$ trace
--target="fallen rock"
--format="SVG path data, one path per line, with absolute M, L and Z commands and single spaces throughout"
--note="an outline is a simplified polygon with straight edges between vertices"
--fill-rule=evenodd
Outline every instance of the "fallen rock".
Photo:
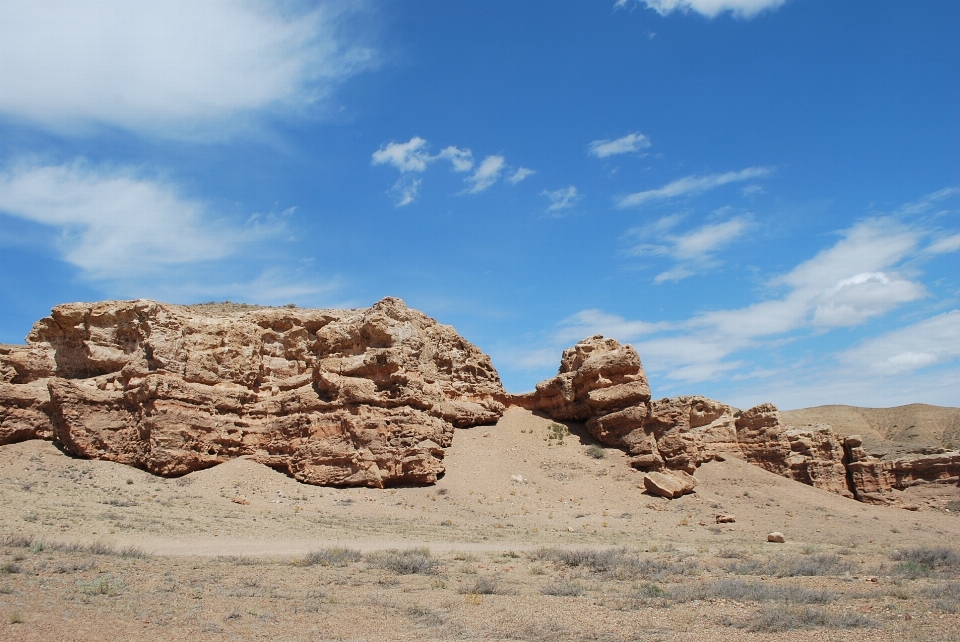
M 731 515 L 717 514 L 715 517 L 715 524 L 735 523 L 736 521 L 735 517 Z
M 304 482 L 325 485 L 380 487 L 404 483 L 433 483 L 443 471 L 444 448 L 450 446 L 454 428 L 496 423 L 503 411 L 504 390 L 488 356 L 447 327 L 391 297 L 369 308 L 354 310 L 317 310 L 222 304 L 179 306 L 144 300 L 61 305 L 34 326 L 25 345 L 0 348 L 0 444 L 31 438 L 51 438 L 75 455 L 121 462 L 163 475 L 181 475 L 243 456 L 284 471 Z
M 665 472 L 649 472 L 644 478 L 644 485 L 647 492 L 651 494 L 672 499 L 688 493 L 692 493 L 697 484 L 696 479 L 691 475 L 682 471 L 667 471 Z
M 250 501 L 246 498 L 242 496 L 238 496 L 231 499 L 232 502 L 241 505 L 250 505 Z
M 774 543 L 785 543 L 785 537 L 782 533 L 778 532 L 772 532 L 767 535 L 767 541 Z

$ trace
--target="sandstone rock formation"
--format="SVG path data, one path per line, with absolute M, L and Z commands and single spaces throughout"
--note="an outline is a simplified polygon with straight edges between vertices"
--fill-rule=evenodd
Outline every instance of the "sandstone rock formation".
M 776 407 L 765 403 L 743 411 L 701 396 L 688 396 L 651 401 L 649 387 L 638 355 L 632 347 L 598 335 L 585 339 L 563 353 L 558 377 L 539 383 L 534 392 L 507 400 L 544 413 L 559 421 L 582 421 L 597 440 L 632 454 L 631 464 L 637 469 L 649 472 L 680 471 L 691 474 L 704 462 L 729 456 L 739 457 L 766 470 L 835 493 L 868 501 L 889 501 L 883 493 L 925 480 L 955 483 L 960 475 L 960 452 L 946 452 L 888 461 L 867 455 L 856 438 L 842 438 L 825 425 L 785 426 Z
M 885 504 L 893 502 L 892 490 L 901 490 L 910 486 L 929 482 L 960 485 L 960 451 L 947 451 L 890 460 L 868 454 L 859 436 L 851 436 L 844 439 L 847 467 L 857 498 L 865 502 Z
M 381 486 L 406 483 L 432 483 L 443 470 L 443 449 L 450 445 L 454 428 L 496 422 L 502 414 L 504 391 L 489 358 L 455 332 L 394 298 L 386 298 L 366 310 L 316 310 L 225 305 L 175 306 L 145 300 L 61 305 L 34 326 L 25 345 L 0 347 L 0 444 L 32 438 L 53 439 L 75 455 L 118 461 L 164 475 L 180 475 L 243 456 L 288 472 L 299 480 L 313 484 Z

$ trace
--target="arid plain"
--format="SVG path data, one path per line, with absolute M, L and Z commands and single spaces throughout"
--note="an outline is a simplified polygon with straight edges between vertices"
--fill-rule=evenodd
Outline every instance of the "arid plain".
M 948 556 L 925 561 L 921 556 L 952 546 L 960 536 L 960 511 L 925 509 L 915 511 L 865 504 L 795 482 L 734 459 L 701 465 L 697 492 L 672 500 L 647 495 L 622 451 L 600 447 L 575 423 L 560 443 L 549 419 L 512 407 L 497 425 L 458 431 L 445 459 L 449 470 L 434 486 L 381 489 L 313 487 L 243 459 L 170 480 L 115 463 L 71 458 L 43 440 L 0 447 L 0 532 L 4 533 L 0 590 L 5 640 L 158 639 L 397 640 L 430 639 L 614 640 L 753 639 L 960 639 L 960 560 Z M 766 543 L 770 531 L 785 533 L 785 544 Z M 716 514 L 734 515 L 735 523 L 716 524 Z

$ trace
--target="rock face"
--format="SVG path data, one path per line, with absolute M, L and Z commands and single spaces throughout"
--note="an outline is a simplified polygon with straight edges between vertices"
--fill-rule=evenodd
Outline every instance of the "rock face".
M 947 451 L 925 455 L 888 460 L 868 454 L 864 448 L 860 436 L 849 436 L 844 441 L 848 471 L 858 499 L 866 502 L 884 504 L 893 503 L 892 490 L 900 490 L 919 483 L 934 482 L 956 485 L 960 485 L 960 451 Z
M 842 495 L 868 501 L 889 501 L 883 493 L 924 481 L 956 482 L 960 475 L 960 452 L 948 452 L 888 461 L 867 455 L 857 438 L 842 438 L 825 425 L 785 426 L 775 405 L 762 404 L 744 411 L 701 396 L 688 396 L 651 401 L 649 387 L 638 355 L 632 347 L 598 335 L 587 338 L 564 352 L 558 376 L 538 384 L 535 392 L 512 397 L 507 401 L 544 412 L 558 421 L 582 421 L 597 440 L 630 453 L 632 466 L 647 473 L 673 471 L 692 473 L 704 462 L 729 456 L 738 457 L 774 473 Z M 648 486 L 648 492 L 668 496 L 664 492 Z
M 25 345 L 0 347 L 0 444 L 32 438 L 53 439 L 75 455 L 123 462 L 162 475 L 180 475 L 243 456 L 286 471 L 300 480 L 311 484 L 382 486 L 406 483 L 432 483 L 443 470 L 443 449 L 450 445 L 454 428 L 496 422 L 502 414 L 504 391 L 489 358 L 456 333 L 392 297 L 363 310 L 316 310 L 225 305 L 175 306 L 145 300 L 61 305 L 34 326 Z
M 679 497 L 684 494 L 692 493 L 697 484 L 696 479 L 691 475 L 683 471 L 668 471 L 664 472 L 649 472 L 644 478 L 644 487 L 650 494 L 671 499 Z

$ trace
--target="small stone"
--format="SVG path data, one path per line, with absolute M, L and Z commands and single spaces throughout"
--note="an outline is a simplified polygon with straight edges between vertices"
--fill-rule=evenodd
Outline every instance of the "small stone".
M 246 498 L 242 496 L 238 496 L 231 499 L 232 502 L 237 504 L 244 505 L 250 505 L 250 501 Z
M 716 514 L 715 518 L 715 522 L 718 524 L 730 523 L 734 523 L 737 521 L 733 515 Z
M 782 533 L 778 532 L 772 532 L 767 535 L 767 541 L 774 543 L 785 543 L 785 537 Z

